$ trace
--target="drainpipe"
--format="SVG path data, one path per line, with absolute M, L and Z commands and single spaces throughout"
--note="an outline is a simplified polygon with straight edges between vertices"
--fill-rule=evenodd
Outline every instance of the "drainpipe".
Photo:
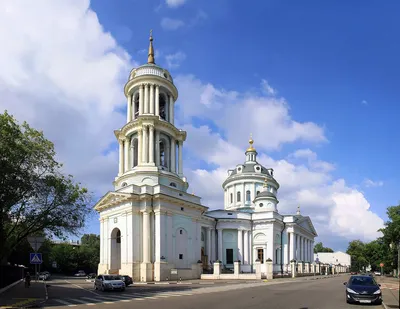
M 283 228 L 281 232 L 281 275 L 283 278 L 283 235 L 286 225 L 287 224 L 283 221 L 282 220 L 283 224 Z M 284 221 L 284 218 L 283 219 Z

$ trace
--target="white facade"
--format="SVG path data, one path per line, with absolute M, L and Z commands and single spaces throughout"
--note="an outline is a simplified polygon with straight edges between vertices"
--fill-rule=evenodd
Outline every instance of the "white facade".
M 187 134 L 174 126 L 174 106 L 178 92 L 168 71 L 155 64 L 151 36 L 148 63 L 132 71 L 124 90 L 127 100 L 127 123 L 115 133 L 119 145 L 119 171 L 114 183 L 115 191 L 106 193 L 95 206 L 100 215 L 100 236 L 101 240 L 99 273 L 117 273 L 131 275 L 135 281 L 161 281 L 173 277 L 175 272 L 170 269 L 178 269 L 180 279 L 200 278 L 201 269 L 208 269 L 212 262 L 220 260 L 226 268 L 233 268 L 233 261 L 240 260 L 243 272 L 253 272 L 254 262 L 258 259 L 263 265 L 268 258 L 273 261 L 275 272 L 286 271 L 291 260 L 313 262 L 314 239 L 317 235 L 309 217 L 301 215 L 299 209 L 295 215 L 280 215 L 277 209 L 279 183 L 273 178 L 273 169 L 266 169 L 257 162 L 257 154 L 251 138 L 245 162 L 228 171 L 228 177 L 222 185 L 224 192 L 224 209 L 208 211 L 208 207 L 201 205 L 200 197 L 187 193 L 189 185 L 183 174 L 182 148 Z
M 337 252 L 330 253 L 324 252 L 314 253 L 314 261 L 318 260 L 320 263 L 327 264 L 337 265 L 339 264 L 343 266 L 346 266 L 350 267 L 351 265 L 351 257 L 349 254 L 339 251 L 335 251 Z

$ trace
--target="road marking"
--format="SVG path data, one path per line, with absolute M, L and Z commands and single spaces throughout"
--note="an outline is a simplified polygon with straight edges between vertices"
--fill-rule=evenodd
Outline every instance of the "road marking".
M 73 301 L 83 304 L 90 306 L 96 305 L 95 303 L 91 303 L 86 301 L 84 301 L 80 299 L 72 299 Z
M 84 290 L 89 292 L 97 296 L 101 295 L 97 293 L 90 290 L 84 288 L 76 284 L 74 284 L 67 280 L 65 280 L 66 282 L 72 285 Z
M 69 302 L 59 299 L 52 299 L 55 301 L 64 305 L 66 305 L 70 307 L 78 306 L 75 304 L 73 304 Z
M 80 297 L 83 299 L 87 299 L 91 301 L 95 301 L 96 303 L 97 305 L 99 301 L 99 299 L 97 299 L 89 297 Z

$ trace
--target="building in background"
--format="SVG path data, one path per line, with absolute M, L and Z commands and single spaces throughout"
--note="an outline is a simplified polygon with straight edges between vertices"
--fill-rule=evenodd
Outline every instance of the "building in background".
M 179 272 L 179 277 L 183 279 L 200 278 L 201 269 L 208 269 L 212 262 L 220 260 L 225 268 L 233 268 L 234 261 L 240 261 L 243 272 L 253 272 L 257 259 L 265 267 L 265 260 L 272 259 L 274 272 L 283 272 L 287 270 L 291 260 L 313 262 L 314 239 L 317 235 L 310 218 L 300 214 L 300 207 L 294 215 L 282 215 L 277 211 L 279 183 L 274 178 L 273 170 L 265 168 L 257 162 L 257 152 L 253 145 L 254 141 L 250 139 L 248 148 L 245 152 L 245 161 L 229 171 L 227 178 L 222 185 L 224 192 L 224 209 L 210 211 L 200 201 L 200 197 L 188 193 L 189 184 L 183 173 L 182 151 L 186 137 L 186 132 L 174 126 L 174 111 L 178 91 L 169 72 L 155 64 L 151 35 L 147 63 L 132 70 L 124 89 L 127 100 L 127 121 L 115 134 L 119 144 L 119 170 L 114 182 L 114 191 L 106 193 L 95 206 L 100 216 L 100 256 L 99 273 L 117 273 L 131 276 L 136 281 L 157 281 L 166 280 Z
M 351 265 L 351 257 L 349 254 L 339 251 L 337 251 L 332 253 L 324 252 L 314 253 L 314 261 L 318 260 L 320 263 L 336 265 L 341 264 L 339 265 L 350 267 Z

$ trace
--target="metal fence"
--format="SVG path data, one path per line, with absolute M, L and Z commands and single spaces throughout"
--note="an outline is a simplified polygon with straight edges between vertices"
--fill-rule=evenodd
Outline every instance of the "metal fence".
M 4 265 L 0 265 L 0 289 L 9 285 L 19 280 L 24 278 L 25 267 L 16 266 Z

